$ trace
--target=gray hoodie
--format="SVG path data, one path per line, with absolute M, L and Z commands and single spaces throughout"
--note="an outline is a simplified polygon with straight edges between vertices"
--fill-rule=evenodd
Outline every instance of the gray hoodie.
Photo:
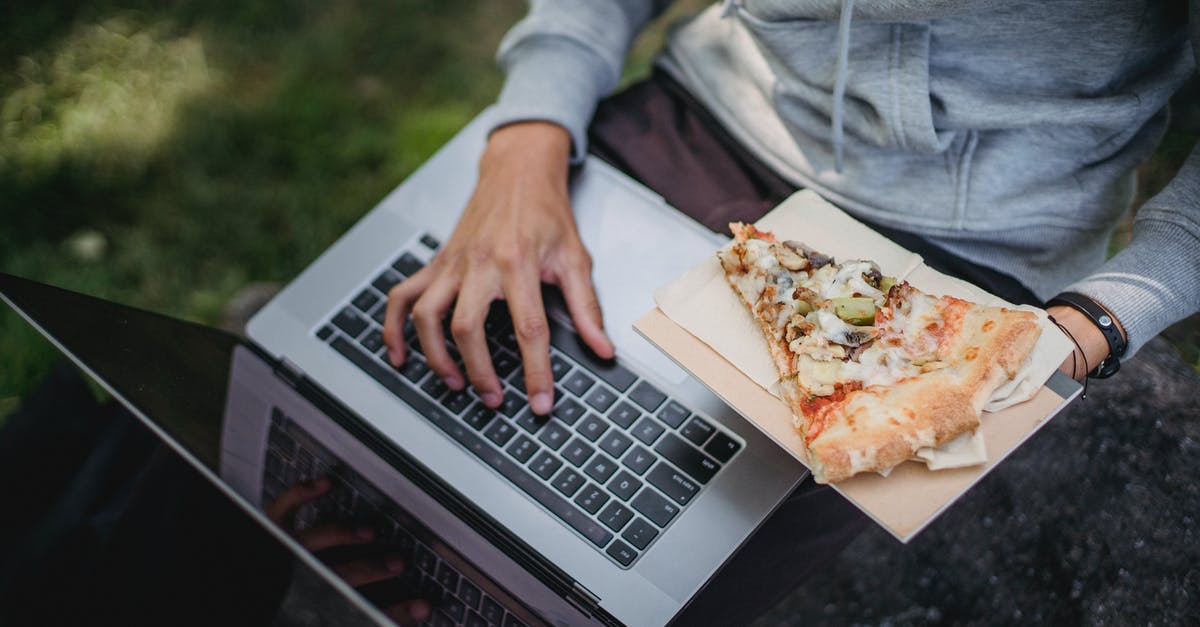
M 1167 99 L 1195 70 L 1185 26 L 1187 9 L 1178 3 L 1105 0 L 1022 2 L 987 0 L 725 0 L 675 28 L 658 63 L 682 83 L 756 156 L 795 184 L 815 190 L 850 213 L 881 224 L 921 234 L 955 254 L 1013 275 L 1044 299 L 1068 288 L 1105 303 L 1125 326 L 1133 352 L 1168 325 L 1200 309 L 1200 155 L 1193 154 L 1172 184 L 1138 212 L 1131 244 L 1107 263 L 1104 256 L 1112 229 L 1129 204 L 1135 188 L 1133 168 L 1151 152 L 1165 129 Z M 629 43 L 641 27 L 668 3 L 643 0 L 533 0 L 530 14 L 508 33 L 498 55 L 509 76 L 499 100 L 500 124 L 535 119 L 554 121 L 571 132 L 577 161 L 586 153 L 586 128 L 598 100 L 616 87 Z

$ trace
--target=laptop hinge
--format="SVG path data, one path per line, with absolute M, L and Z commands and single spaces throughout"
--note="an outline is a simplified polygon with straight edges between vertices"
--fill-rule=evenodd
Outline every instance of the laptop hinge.
M 278 366 L 275 368 L 275 372 L 291 386 L 296 389 L 304 377 L 304 373 L 299 367 L 285 357 L 279 360 Z
M 600 598 L 577 582 L 573 582 L 571 593 L 566 596 L 566 600 L 589 616 L 595 616 L 599 608 Z

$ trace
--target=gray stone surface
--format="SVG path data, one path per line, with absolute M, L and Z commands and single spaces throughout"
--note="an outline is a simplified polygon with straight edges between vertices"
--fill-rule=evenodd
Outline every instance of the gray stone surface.
M 903 545 L 875 526 L 856 539 L 827 570 L 760 619 L 757 624 L 852 624 L 875 625 L 940 624 L 1086 624 L 1091 625 L 1200 624 L 1200 383 L 1200 376 L 1185 365 L 1162 339 L 1151 342 L 1112 379 L 1092 382 L 1085 400 L 1079 400 L 1052 421 L 910 544 Z

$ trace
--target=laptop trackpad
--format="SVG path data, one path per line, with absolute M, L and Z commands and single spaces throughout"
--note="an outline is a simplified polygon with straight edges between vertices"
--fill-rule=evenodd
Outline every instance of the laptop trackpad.
M 609 170 L 607 165 L 591 161 L 575 180 L 572 196 L 580 234 L 593 258 L 593 278 L 604 315 L 606 330 L 616 345 L 620 356 L 638 362 L 670 383 L 681 384 L 688 375 L 634 330 L 632 324 L 655 306 L 653 291 L 672 280 L 713 253 L 722 241 L 720 237 L 679 213 L 643 190 L 634 188 Z

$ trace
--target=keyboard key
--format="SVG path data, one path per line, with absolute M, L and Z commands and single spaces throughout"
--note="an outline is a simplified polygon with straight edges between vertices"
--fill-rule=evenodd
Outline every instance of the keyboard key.
M 655 420 L 648 416 L 644 416 L 633 428 L 630 432 L 638 439 L 648 445 L 653 444 L 664 432 L 665 428 Z
M 621 471 L 618 475 L 609 482 L 607 486 L 608 490 L 622 500 L 626 501 L 644 485 L 633 475 L 626 471 Z
M 634 516 L 633 511 L 616 501 L 611 501 L 601 512 L 598 517 L 599 521 L 615 532 L 619 532 L 629 521 Z
M 364 313 L 368 313 L 374 305 L 382 299 L 369 289 L 364 289 L 353 299 L 352 304 L 359 310 Z
M 478 613 L 472 610 L 468 610 L 464 623 L 465 627 L 488 627 L 489 623 Z
M 511 417 L 515 415 L 527 404 L 524 398 L 518 394 L 513 390 L 505 390 L 502 402 L 498 410 L 506 416 Z
M 379 292 L 386 295 L 391 289 L 403 279 L 401 275 L 390 269 L 387 269 L 372 282 L 372 286 Z
M 699 490 L 699 486 L 689 478 L 666 463 L 660 462 L 650 472 L 646 477 L 647 482 L 659 489 L 669 498 L 681 505 L 687 505 Z
M 542 430 L 538 438 L 542 443 L 554 450 L 558 450 L 570 437 L 570 432 L 563 426 L 557 422 L 551 421 Z
M 601 454 L 594 457 L 587 465 L 584 472 L 593 479 L 602 484 L 610 478 L 617 469 L 617 463 Z
M 689 417 L 690 411 L 682 405 L 676 401 L 672 400 L 663 405 L 659 412 L 658 416 L 663 422 L 676 429 Z
M 432 398 L 436 400 L 450 390 L 441 379 L 436 376 L 432 376 L 421 387 L 422 390 Z
M 386 301 L 380 302 L 370 314 L 370 316 L 378 325 L 383 326 L 386 320 Z
M 473 399 L 470 393 L 464 390 L 458 391 L 451 391 L 441 399 L 441 405 L 456 415 L 461 413 L 472 403 Z
M 685 438 L 698 446 L 702 446 L 716 429 L 706 421 L 697 416 L 692 418 L 679 432 Z
M 621 537 L 640 550 L 644 550 L 653 539 L 658 535 L 658 531 L 643 519 L 639 517 L 627 527 Z
M 410 252 L 406 252 L 393 264 L 393 268 L 405 276 L 412 276 L 424 267 L 424 263 L 422 262 Z
M 619 458 L 628 448 L 632 441 L 629 437 L 616 430 L 612 430 L 602 437 L 599 444 L 600 448 L 614 458 Z
M 476 430 L 482 430 L 496 415 L 495 411 L 482 404 L 481 402 L 476 402 L 463 418 L 465 422 Z
M 551 324 L 551 344 L 556 348 L 575 360 L 591 373 L 597 376 L 619 391 L 625 392 L 638 378 L 614 360 L 604 360 L 593 354 L 569 328 L 556 324 Z
M 427 547 L 423 543 L 417 546 L 416 557 L 416 563 L 419 569 L 427 573 L 435 573 L 438 560 L 436 555 Z
M 493 442 L 498 446 L 503 447 L 511 440 L 516 433 L 516 428 L 506 421 L 502 419 L 496 419 L 484 432 L 484 436 Z
M 729 436 L 719 431 L 705 447 L 704 450 L 722 463 L 728 462 L 732 457 L 739 450 L 741 445 Z
M 526 394 L 525 379 L 523 367 L 519 367 L 514 371 L 507 378 L 508 383 L 523 394 Z
M 582 397 L 595 383 L 595 379 L 581 370 L 577 369 L 567 376 L 562 383 L 563 387 L 567 389 L 577 396 Z
M 318 330 L 316 334 L 318 338 L 323 341 L 327 340 L 333 333 L 334 331 L 333 327 L 329 325 L 324 325 Z
M 485 596 L 482 607 L 481 615 L 489 624 L 498 626 L 502 624 L 504 613 L 503 608 L 495 601 L 491 598 Z
M 424 360 L 417 355 L 409 353 L 406 357 L 405 361 L 401 366 L 399 372 L 406 378 L 414 383 L 418 383 L 430 370 Z
M 436 576 L 438 583 L 448 590 L 451 594 L 455 594 L 458 588 L 459 574 L 447 563 L 443 561 L 439 563 Z
M 428 234 L 423 234 L 419 241 L 427 248 L 431 250 L 436 250 L 440 246 L 440 242 L 435 238 Z
M 581 467 L 594 453 L 594 448 L 588 445 L 585 441 L 580 438 L 574 438 L 559 452 L 563 459 L 577 467 Z
M 531 464 L 530 469 L 536 474 L 543 479 L 549 480 L 552 475 L 562 466 L 562 462 L 547 452 L 542 450 Z
M 515 423 L 529 433 L 534 434 L 545 424 L 551 419 L 547 417 L 538 416 L 531 411 L 527 406 L 520 413 Z
M 674 434 L 667 434 L 655 448 L 657 452 L 701 484 L 707 483 L 720 467 L 716 462 L 688 444 Z
M 584 419 L 575 426 L 575 429 L 578 433 L 589 441 L 594 442 L 608 429 L 608 424 L 603 421 L 600 417 L 593 413 L 589 413 Z
M 380 330 L 376 329 L 372 329 L 365 334 L 358 342 L 371 354 L 381 354 L 381 349 L 385 348 L 383 339 Z
M 513 615 L 510 613 L 506 615 L 506 616 L 502 627 L 529 627 Z
M 469 609 L 475 610 L 479 609 L 482 594 L 479 588 L 464 578 L 460 585 L 458 596 Z
M 661 405 L 667 396 L 647 381 L 640 381 L 629 393 L 629 398 L 648 412 L 653 412 Z
M 573 501 L 590 514 L 596 514 L 604 504 L 610 500 L 610 497 L 594 484 L 590 484 L 580 492 Z
M 651 466 L 655 459 L 652 453 L 643 447 L 638 446 L 628 453 L 622 461 L 622 464 L 638 475 L 642 474 Z
M 563 468 L 554 479 L 551 483 L 552 486 L 567 497 L 571 497 L 582 487 L 585 482 L 584 477 L 570 468 Z
M 337 314 L 332 321 L 334 325 L 343 331 L 347 335 L 352 338 L 357 338 L 368 326 L 367 321 L 351 308 L 347 306 Z
M 450 594 L 443 603 L 440 609 L 443 612 L 452 620 L 454 625 L 459 625 L 465 620 L 466 606 L 459 598 L 453 596 L 453 589 L 448 589 Z
M 631 506 L 636 510 L 647 517 L 659 527 L 665 527 L 674 517 L 679 512 L 679 508 L 652 490 L 643 488 L 631 502 Z
M 519 359 L 508 351 L 498 347 L 492 356 L 494 369 L 497 375 L 501 378 L 508 377 L 520 364 Z
M 612 543 L 605 552 L 621 565 L 626 567 L 630 565 L 638 555 L 630 546 L 619 540 Z
M 568 425 L 574 425 L 586 411 L 583 406 L 571 398 L 560 394 L 559 395 L 559 401 L 553 408 L 552 415 Z
M 526 436 L 522 435 L 512 442 L 507 449 L 508 454 L 522 464 L 528 461 L 539 448 L 537 444 L 531 439 Z
M 586 403 L 598 411 L 603 413 L 608 410 L 617 399 L 617 395 L 606 387 L 601 385 L 592 389 L 585 399 Z
M 550 359 L 551 367 L 551 373 L 555 382 L 559 382 L 571 369 L 570 363 L 565 359 L 558 355 L 552 354 Z
M 641 412 L 631 404 L 622 401 L 609 411 L 607 415 L 611 420 L 623 428 L 628 429 L 641 416 Z
M 456 627 L 456 622 L 442 611 L 435 610 L 432 615 L 427 621 L 430 627 Z

